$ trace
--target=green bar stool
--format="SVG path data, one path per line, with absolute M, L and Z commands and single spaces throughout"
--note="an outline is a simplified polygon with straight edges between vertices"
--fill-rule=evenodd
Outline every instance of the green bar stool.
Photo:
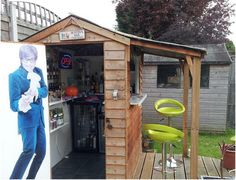
M 146 133 L 151 140 L 162 143 L 162 158 L 159 162 L 160 165 L 161 163 L 161 167 L 154 167 L 154 171 L 155 170 L 162 172 L 162 178 L 166 179 L 166 173 L 173 173 L 175 170 L 176 165 L 172 164 L 174 163 L 168 159 L 167 158 L 167 144 L 181 141 L 184 135 L 185 134 L 181 131 L 171 127 L 163 125 L 157 124 L 144 124 L 143 128 Z
M 155 102 L 154 107 L 156 111 L 162 115 L 162 116 L 167 117 L 168 121 L 168 126 L 171 126 L 172 124 L 171 118 L 174 117 L 176 117 L 181 115 L 184 113 L 185 109 L 184 105 L 178 101 L 174 99 L 168 98 L 162 98 Z M 175 166 L 179 167 L 181 166 L 183 162 L 179 160 L 174 159 L 173 150 L 173 144 L 170 143 L 169 148 L 169 158 L 172 162 L 172 165 L 177 165 Z
M 174 99 L 168 98 L 164 98 L 155 102 L 154 106 L 155 110 L 161 114 L 162 115 L 166 117 L 167 117 L 168 121 L 168 126 L 171 126 L 171 117 L 176 117 L 181 115 L 185 112 L 185 108 L 183 104 L 178 101 Z

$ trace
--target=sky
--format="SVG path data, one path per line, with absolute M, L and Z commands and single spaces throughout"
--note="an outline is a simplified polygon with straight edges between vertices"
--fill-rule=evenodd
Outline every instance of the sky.
M 25 0 L 23 1 L 31 2 L 35 3 L 44 7 L 48 9 L 58 15 L 59 17 L 64 18 L 68 16 L 71 13 L 86 19 L 99 25 L 113 30 L 116 24 L 116 21 L 115 4 L 112 4 L 112 0 L 64 0 L 66 1 L 60 0 L 57 1 L 53 0 Z
M 70 14 L 71 13 L 86 19 L 99 25 L 107 28 L 112 29 L 117 25 L 116 20 L 115 4 L 112 4 L 112 0 L 64 0 L 66 1 L 58 0 L 59 1 L 51 0 L 24 0 L 26 1 L 35 3 L 40 5 L 50 10 L 58 15 L 62 18 L 64 18 Z M 233 33 L 233 34 L 229 36 L 229 39 L 233 40 L 235 45 L 236 43 L 236 16 L 231 20 L 235 22 L 230 28 L 230 29 Z M 236 3 L 235 0 L 229 0 L 232 4 Z M 236 6 L 235 9 L 236 11 Z

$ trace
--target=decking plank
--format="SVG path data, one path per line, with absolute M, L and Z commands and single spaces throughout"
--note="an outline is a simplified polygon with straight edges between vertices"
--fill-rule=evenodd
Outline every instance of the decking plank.
M 163 179 L 161 172 L 152 169 L 156 166 L 160 166 L 158 163 L 161 158 L 161 153 L 146 153 L 145 151 L 141 157 L 136 170 L 135 179 Z M 209 157 L 203 157 L 199 156 L 198 159 L 198 177 L 201 178 L 201 176 L 215 176 L 219 177 L 220 175 L 220 160 L 218 159 L 213 158 Z M 190 179 L 190 158 L 183 158 L 183 163 L 184 163 L 182 167 L 176 169 L 176 172 L 174 173 L 167 174 L 166 178 L 169 179 Z M 225 169 L 223 167 L 223 171 L 224 177 L 230 177 L 230 176 L 229 172 Z M 179 154 L 174 156 L 177 159 L 181 159 L 183 155 Z
M 190 179 L 190 158 L 184 158 L 183 161 L 184 161 L 184 165 L 185 171 L 186 179 Z
M 155 167 L 160 167 L 159 162 L 160 161 L 162 157 L 160 153 L 156 153 L 155 156 L 154 168 Z M 162 175 L 160 171 L 154 170 L 153 169 L 152 179 L 162 179 Z
M 212 158 L 213 164 L 214 164 L 217 171 L 219 175 L 220 176 L 221 176 L 220 171 L 220 159 L 218 159 Z M 230 175 L 228 171 L 224 168 L 222 168 L 223 173 L 223 177 L 230 177 Z
M 141 177 L 141 173 L 144 165 L 143 166 L 146 155 L 146 153 L 142 153 L 140 156 L 140 159 L 139 159 L 137 167 L 135 171 L 134 179 L 139 179 Z
M 147 153 L 144 164 L 143 170 L 141 175 L 141 179 L 151 179 L 153 169 L 154 159 L 155 153 Z
M 217 170 L 216 169 L 211 159 L 212 158 L 206 157 L 202 157 L 203 161 L 204 162 L 207 173 L 209 176 L 218 176 Z
M 153 170 L 152 179 L 164 179 L 164 175 L 162 175 L 161 169 L 162 169 L 161 165 L 159 165 L 159 162 L 162 158 L 161 154 L 159 153 L 155 155 L 155 158 L 154 167 L 159 167 L 157 168 L 161 170 L 159 171 L 155 170 Z M 170 173 L 166 173 L 166 179 L 174 179 L 174 171 L 172 174 L 172 172 Z
M 175 177 L 175 179 L 186 179 L 185 170 L 184 168 L 184 164 L 183 164 L 180 166 L 182 167 L 176 168 Z M 180 160 L 184 163 L 182 156 L 182 154 L 177 154 L 176 156 L 175 154 L 175 159 L 176 159 Z
M 202 178 L 200 177 L 204 175 L 205 177 L 207 174 L 207 172 L 203 161 L 201 156 L 198 156 L 198 178 Z
M 166 179 L 174 179 L 174 173 L 175 173 L 173 168 L 173 170 L 171 169 L 167 170 L 170 172 L 166 173 Z M 167 155 L 167 159 L 168 157 L 170 155 Z

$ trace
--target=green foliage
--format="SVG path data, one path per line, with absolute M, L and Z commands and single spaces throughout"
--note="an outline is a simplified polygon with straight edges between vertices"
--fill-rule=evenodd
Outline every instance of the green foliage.
M 217 133 L 200 133 L 199 136 L 199 155 L 202 156 L 218 158 L 218 159 L 221 158 L 221 151 L 219 145 L 219 143 L 222 143 L 223 141 L 227 144 L 232 144 L 232 142 L 230 142 L 230 138 L 235 135 L 235 129 L 227 129 L 225 133 L 221 134 Z M 174 148 L 174 153 L 177 154 L 181 154 L 182 152 L 182 144 L 181 142 L 179 143 L 175 143 L 176 148 Z M 156 152 L 160 153 L 161 151 L 161 144 L 159 143 L 154 143 L 154 145 L 152 146 L 155 150 Z M 190 147 L 190 134 L 188 137 L 188 147 Z
M 136 35 L 147 38 L 164 41 L 187 44 L 219 43 L 227 42 L 227 37 L 230 33 L 229 28 L 231 24 L 230 19 L 234 14 L 233 6 L 229 4 L 229 0 L 164 0 L 112 0 L 117 3 L 116 12 L 118 26 L 117 27 L 119 31 Z
M 226 44 L 226 47 L 230 55 L 235 55 L 235 47 L 233 42 L 232 41 L 228 41 Z

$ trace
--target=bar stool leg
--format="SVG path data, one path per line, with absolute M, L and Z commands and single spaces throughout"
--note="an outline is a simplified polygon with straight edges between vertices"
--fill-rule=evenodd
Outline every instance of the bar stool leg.
M 160 165 L 162 166 L 154 167 L 154 170 L 156 170 L 162 173 L 162 179 L 166 179 L 167 177 L 167 173 L 171 173 L 175 172 L 175 168 L 170 168 L 168 167 L 167 152 L 168 154 L 167 147 L 167 143 L 162 143 L 162 158 L 159 162 L 159 166 Z
M 169 145 L 169 156 L 167 160 L 168 162 L 167 167 L 172 168 L 177 168 L 182 166 L 183 162 L 180 160 L 178 160 L 174 159 L 174 156 L 173 145 L 171 142 Z M 172 124 L 171 117 L 168 116 L 167 118 L 168 122 L 168 126 L 170 126 L 171 128 Z
M 167 147 L 166 143 L 162 143 L 162 178 L 165 179 L 167 178 L 167 173 L 166 175 L 167 169 Z

